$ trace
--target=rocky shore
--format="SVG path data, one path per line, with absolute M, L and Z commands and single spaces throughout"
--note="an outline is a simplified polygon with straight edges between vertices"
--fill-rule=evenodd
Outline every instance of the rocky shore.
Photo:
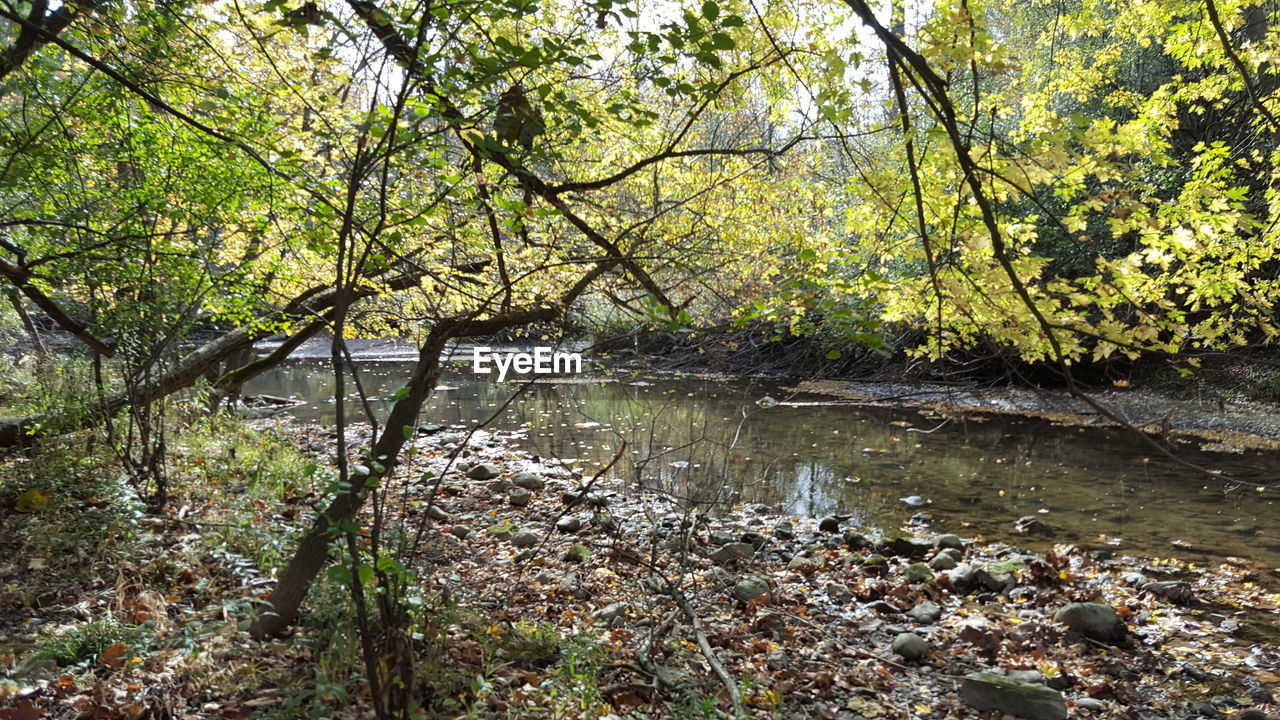
M 1280 659 L 1275 643 L 1280 596 L 1266 586 L 1271 571 L 1231 557 L 1217 567 L 1199 567 L 1168 559 L 1121 557 L 1062 545 L 1037 551 L 944 533 L 921 535 L 905 529 L 866 528 L 845 517 L 805 518 L 779 515 L 766 506 L 724 507 L 681 501 L 679 489 L 642 492 L 568 464 L 546 461 L 513 448 L 514 434 L 475 433 L 468 441 L 465 433 L 433 426 L 421 440 L 414 473 L 433 472 L 439 491 L 410 512 L 428 514 L 436 528 L 434 583 L 459 603 L 492 612 L 497 622 L 550 623 L 564 636 L 595 636 L 611 657 L 600 679 L 607 712 L 620 717 L 637 708 L 660 715 L 672 698 L 695 692 L 759 716 L 841 718 L 974 717 L 997 712 L 1034 720 L 1085 717 L 1153 718 L 1228 717 L 1257 720 L 1276 714 Z M 517 708 L 538 684 L 539 673 L 516 663 L 499 674 L 486 701 L 494 714 Z M 461 640 L 445 649 L 464 663 L 468 644 Z

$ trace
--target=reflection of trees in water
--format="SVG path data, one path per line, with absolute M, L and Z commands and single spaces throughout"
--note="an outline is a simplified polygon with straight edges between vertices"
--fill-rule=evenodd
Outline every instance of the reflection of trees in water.
M 898 525 L 917 510 L 900 503 L 900 497 L 919 494 L 933 501 L 927 509 L 942 527 L 964 530 L 959 523 L 975 523 L 968 531 L 1002 537 L 1014 519 L 1045 509 L 1061 540 L 1096 539 L 1101 535 L 1124 535 L 1129 546 L 1167 553 L 1170 533 L 1186 533 L 1182 538 L 1235 552 L 1280 550 L 1270 524 L 1255 521 L 1268 496 L 1228 497 L 1181 469 L 1158 461 L 1143 462 L 1145 451 L 1127 438 L 1031 422 L 951 422 L 929 434 L 890 424 L 904 420 L 926 431 L 941 422 L 910 413 L 823 406 L 759 408 L 754 401 L 777 390 L 744 383 L 652 379 L 653 385 L 631 385 L 624 381 L 532 385 L 493 426 L 502 429 L 525 427 L 530 450 L 546 457 L 575 458 L 585 470 L 612 457 L 622 437 L 628 441 L 627 459 L 614 470 L 630 484 L 703 500 L 779 505 L 796 514 L 846 513 L 868 525 Z M 488 418 L 520 385 L 484 383 L 468 373 L 449 373 L 424 413 L 423 422 L 466 425 Z M 253 382 L 245 391 L 299 397 L 310 403 L 295 413 L 305 420 L 332 422 L 332 381 L 321 362 L 282 368 Z M 407 375 L 399 363 L 365 363 L 365 384 L 381 398 L 392 395 Z M 1266 469 L 1267 458 L 1209 456 L 1207 463 L 1246 477 Z M 578 427 L 595 421 L 600 427 Z

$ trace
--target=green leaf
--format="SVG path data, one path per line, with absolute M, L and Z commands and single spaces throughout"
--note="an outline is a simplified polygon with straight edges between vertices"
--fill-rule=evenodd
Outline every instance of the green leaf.
M 832 350 L 827 353 L 825 357 L 830 360 L 836 360 L 841 359 L 842 355 L 841 351 L 837 350 Z
M 359 565 L 359 567 L 357 572 L 362 585 L 371 585 L 374 577 L 374 569 L 372 565 L 366 564 Z
M 719 5 L 713 0 L 708 0 L 703 3 L 701 10 L 702 17 L 709 21 L 713 22 L 718 18 L 720 11 Z
M 330 580 L 346 585 L 350 585 L 352 581 L 352 575 L 349 569 L 342 565 L 333 565 L 327 569 L 326 574 Z
M 736 41 L 727 34 L 720 32 L 712 34 L 712 46 L 717 49 L 722 50 L 731 50 L 736 48 Z

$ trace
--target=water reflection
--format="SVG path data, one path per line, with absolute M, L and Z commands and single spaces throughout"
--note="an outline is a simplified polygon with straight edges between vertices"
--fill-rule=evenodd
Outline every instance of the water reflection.
M 1149 449 L 1119 432 L 1058 427 L 1039 421 L 947 421 L 913 412 L 788 403 L 786 390 L 767 383 L 620 376 L 609 380 L 536 382 L 496 417 L 493 428 L 527 428 L 529 449 L 544 457 L 561 459 L 588 474 L 609 460 L 626 441 L 628 451 L 613 471 L 637 488 L 660 488 L 713 503 L 763 503 L 800 515 L 846 514 L 865 526 L 897 526 L 924 512 L 935 529 L 1007 540 L 1017 517 L 1034 514 L 1056 531 L 1052 538 L 1018 541 L 1030 545 L 1070 542 L 1150 553 L 1208 558 L 1224 554 L 1241 555 L 1280 567 L 1280 540 L 1269 517 L 1275 491 L 1229 490 L 1183 467 L 1150 455 Z M 423 422 L 469 425 L 489 419 L 520 386 L 519 381 L 495 385 L 464 372 L 448 372 L 424 413 Z M 309 403 L 293 411 L 298 418 L 325 423 L 333 422 L 332 382 L 323 364 L 299 361 L 254 380 L 245 392 L 297 397 Z M 410 370 L 406 363 L 363 363 L 361 376 L 376 412 L 385 413 Z M 1240 477 L 1274 481 L 1275 456 L 1256 453 L 1244 456 L 1202 455 L 1192 459 Z M 1175 538 L 1207 551 L 1204 555 L 1170 547 Z M 776 407 L 762 407 L 757 401 L 767 394 L 785 401 Z M 916 494 L 928 503 L 912 508 L 901 499 Z

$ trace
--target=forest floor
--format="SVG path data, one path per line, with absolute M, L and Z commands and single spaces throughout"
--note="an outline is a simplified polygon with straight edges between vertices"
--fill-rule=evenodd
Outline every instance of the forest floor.
M 642 491 L 546 462 L 514 447 L 515 435 L 432 427 L 420 430 L 410 462 L 387 487 L 381 511 L 382 534 L 407 538 L 399 557 L 422 573 L 411 594 L 413 646 L 422 701 L 429 717 L 718 717 L 739 701 L 744 716 L 785 718 L 968 718 L 1003 711 L 1027 718 L 1262 718 L 1275 713 L 1280 681 L 1278 570 L 1234 557 L 1212 567 L 1049 545 L 1029 522 L 1026 548 L 916 529 L 849 528 L 838 519 L 787 517 L 764 507 L 703 507 L 696 513 L 675 499 L 689 488 Z M 324 493 L 335 442 L 327 429 L 270 421 L 221 420 L 186 433 L 171 444 L 172 500 L 167 514 L 149 514 L 120 481 L 119 465 L 84 438 L 47 444 L 35 457 L 9 457 L 0 473 L 0 719 L 371 717 L 346 589 L 332 572 L 322 575 L 292 636 L 258 643 L 243 630 Z

